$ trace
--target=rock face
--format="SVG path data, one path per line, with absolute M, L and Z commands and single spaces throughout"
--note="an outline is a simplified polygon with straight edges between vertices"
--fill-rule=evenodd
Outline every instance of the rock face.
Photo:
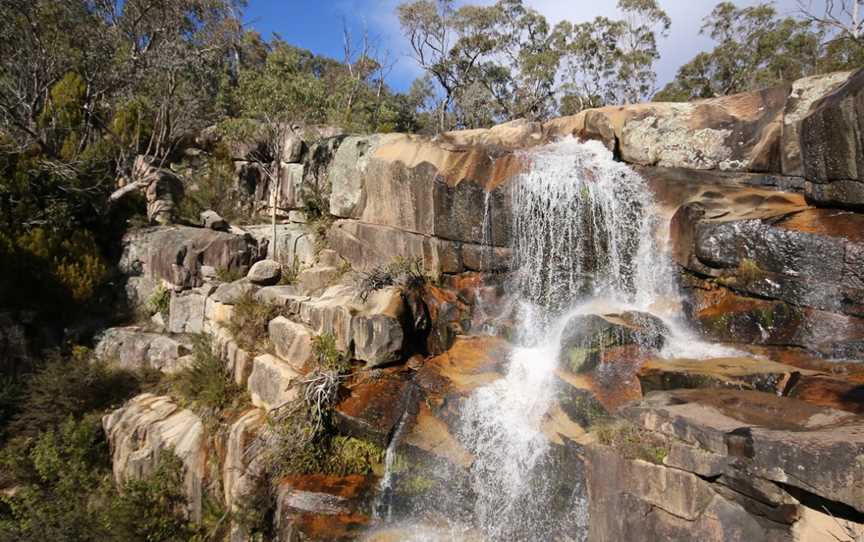
M 820 205 L 860 210 L 864 209 L 864 141 L 862 137 L 862 120 L 864 116 L 864 71 L 859 71 L 837 90 L 826 96 L 813 106 L 813 110 L 801 123 L 801 140 L 804 171 L 807 181 L 806 194 L 810 200 Z
M 134 398 L 121 408 L 103 417 L 102 423 L 111 448 L 114 477 L 118 484 L 126 480 L 139 478 L 150 474 L 158 467 L 161 457 L 170 449 L 182 461 L 184 470 L 184 488 L 188 499 L 190 517 L 200 522 L 202 510 L 202 500 L 206 478 L 206 445 L 203 424 L 193 412 L 181 408 L 168 397 L 155 396 L 151 394 L 143 394 Z
M 251 403 L 221 414 L 217 431 L 169 398 L 142 394 L 104 418 L 117 482 L 146 474 L 169 448 L 182 458 L 193 517 L 200 517 L 205 492 L 217 496 L 235 513 L 267 476 L 268 413 L 302 397 L 303 385 L 318 374 L 322 335 L 329 335 L 352 369 L 340 375 L 332 418 L 334 434 L 378 457 L 388 449 L 389 478 L 381 480 L 382 464 L 364 465 L 363 474 L 295 473 L 267 479 L 274 530 L 285 540 L 357 539 L 377 524 L 375 511 L 443 500 L 442 515 L 459 523 L 473 511 L 471 479 L 476 450 L 459 414 L 476 389 L 504 380 L 512 346 L 505 338 L 517 324 L 509 284 L 512 184 L 529 164 L 521 150 L 567 135 L 601 140 L 620 160 L 638 167 L 655 194 L 660 220 L 671 219 L 672 253 L 684 295 L 683 313 L 706 339 L 736 344 L 727 358 L 665 360 L 662 348 L 673 335 L 662 320 L 641 311 L 574 315 L 562 333 L 561 354 L 549 387 L 551 405 L 538 425 L 550 448 L 540 478 L 553 494 L 549 538 L 603 540 L 856 540 L 864 528 L 864 417 L 864 304 L 864 215 L 855 214 L 861 148 L 859 120 L 861 75 L 837 72 L 766 90 L 684 104 L 658 103 L 602 108 L 545 123 L 517 121 L 492 128 L 427 136 L 396 134 L 312 137 L 299 129 L 273 159 L 280 178 L 270 179 L 258 163 L 264 149 L 256 137 L 230 150 L 252 223 L 242 229 L 170 227 L 146 229 L 126 236 L 121 267 L 140 301 L 161 284 L 172 290 L 163 334 L 132 328 L 111 328 L 97 348 L 99 356 L 170 371 L 188 361 L 189 334 L 208 333 L 232 380 L 246 390 Z M 266 321 L 253 323 L 264 337 L 252 344 L 235 335 L 234 320 L 254 302 Z M 378 276 L 399 259 L 420 261 L 425 278 L 409 285 Z M 250 539 L 239 523 L 233 524 L 232 542 Z M 843 205 L 845 209 L 810 208 L 808 202 Z M 276 210 L 275 243 L 269 214 Z M 494 328 L 501 337 L 475 335 Z
M 148 279 L 165 281 L 175 288 L 183 289 L 202 285 L 201 267 L 206 266 L 230 272 L 246 272 L 257 254 L 257 248 L 254 239 L 241 235 L 207 229 L 175 225 L 137 230 L 125 235 L 122 242 L 123 252 L 119 264 L 120 271 L 131 277 L 144 277 Z
M 191 343 L 188 339 L 181 337 L 172 337 L 159 333 L 149 332 L 134 326 L 119 328 L 110 328 L 103 333 L 95 348 L 96 357 L 108 361 L 116 361 L 119 366 L 134 370 L 147 367 L 165 372 L 172 372 L 178 368 L 178 363 L 181 358 L 191 352 Z

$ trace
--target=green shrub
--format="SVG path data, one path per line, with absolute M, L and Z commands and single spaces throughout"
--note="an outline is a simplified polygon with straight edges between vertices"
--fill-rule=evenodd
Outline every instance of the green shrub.
M 425 270 L 421 259 L 407 259 L 399 257 L 387 265 L 374 268 L 369 272 L 365 273 L 359 284 L 360 299 L 365 302 L 371 293 L 389 286 L 397 286 L 406 291 L 419 291 L 431 281 L 430 276 Z
M 111 539 L 117 542 L 156 541 L 176 542 L 205 539 L 203 530 L 186 520 L 185 513 L 187 504 L 183 489 L 184 485 L 182 463 L 175 454 L 163 451 L 157 471 L 144 479 L 126 481 L 118 498 L 113 500 L 107 510 Z
M 147 309 L 150 315 L 161 314 L 166 320 L 169 315 L 171 295 L 171 291 L 166 288 L 160 283 L 153 292 L 146 303 Z
M 212 421 L 227 409 L 239 406 L 245 398 L 244 390 L 234 381 L 223 360 L 214 353 L 211 339 L 208 335 L 202 334 L 193 338 L 193 361 L 191 365 L 178 371 L 172 378 L 172 389 L 185 405 L 193 409 L 206 421 Z
M 340 374 L 348 372 L 351 367 L 351 357 L 350 353 L 340 351 L 337 346 L 335 336 L 331 333 L 324 333 L 313 338 L 312 344 L 313 352 L 318 366 L 321 370 L 328 371 L 334 371 Z
M 140 390 L 140 382 L 137 375 L 127 370 L 110 367 L 104 362 L 93 359 L 89 353 L 79 351 L 76 356 L 64 357 L 56 352 L 33 374 L 28 377 L 19 404 L 17 413 L 13 418 L 9 428 L 10 435 L 20 436 L 34 436 L 41 431 L 57 426 L 70 416 L 77 419 L 92 411 L 100 411 L 119 404 Z
M 660 436 L 654 433 L 625 420 L 610 418 L 602 422 L 595 423 L 592 429 L 596 434 L 599 443 L 614 448 L 616 452 L 629 459 L 638 459 L 654 463 L 661 464 L 669 452 L 668 443 Z
M 269 322 L 279 314 L 277 308 L 257 300 L 252 292 L 247 292 L 235 302 L 233 313 L 227 325 L 227 329 L 240 347 L 251 352 L 257 352 L 266 351 L 269 343 L 268 328 Z

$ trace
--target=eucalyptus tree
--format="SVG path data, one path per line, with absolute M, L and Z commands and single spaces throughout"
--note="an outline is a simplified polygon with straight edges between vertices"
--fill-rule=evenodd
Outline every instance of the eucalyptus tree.
M 676 101 L 724 95 L 767 87 L 782 82 L 830 71 L 859 67 L 864 61 L 864 48 L 855 40 L 852 29 L 840 31 L 814 17 L 798 16 L 780 16 L 773 4 L 767 2 L 741 8 L 731 2 L 721 2 L 703 20 L 702 33 L 710 36 L 717 43 L 711 51 L 700 53 L 679 69 L 675 79 L 656 95 L 655 99 Z M 825 5 L 829 7 L 834 4 L 829 0 Z

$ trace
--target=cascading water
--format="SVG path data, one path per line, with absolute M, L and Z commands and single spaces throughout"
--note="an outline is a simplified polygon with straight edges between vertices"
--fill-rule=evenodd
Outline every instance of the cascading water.
M 532 167 L 512 185 L 513 257 L 509 290 L 515 298 L 517 327 L 513 331 L 514 346 L 505 377 L 475 391 L 461 404 L 459 440 L 475 458 L 470 468 L 471 493 L 474 502 L 473 523 L 487 540 L 548 540 L 562 534 L 564 539 L 578 540 L 586 538 L 587 508 L 583 491 L 563 495 L 554 450 L 541 427 L 556 398 L 556 376 L 562 333 L 574 316 L 637 310 L 651 313 L 663 320 L 670 332 L 663 352 L 690 358 L 734 353 L 696 340 L 676 318 L 680 304 L 666 244 L 668 233 L 660 222 L 646 181 L 627 166 L 614 160 L 612 154 L 598 142 L 582 142 L 570 138 L 532 151 L 526 156 Z M 456 527 L 446 537 L 418 534 L 414 540 L 461 539 Z M 567 510 L 557 516 L 553 510 Z
M 531 169 L 512 186 L 513 238 L 512 292 L 516 292 L 519 309 L 516 343 L 505 378 L 475 391 L 463 407 L 460 439 L 476 458 L 471 469 L 476 521 L 490 540 L 538 540 L 547 538 L 562 521 L 551 513 L 556 492 L 549 479 L 550 443 L 540 428 L 555 397 L 555 371 L 558 361 L 562 331 L 574 315 L 635 310 L 655 312 L 670 328 L 669 349 L 700 354 L 698 343 L 675 321 L 673 308 L 679 302 L 669 256 L 655 237 L 659 226 L 653 200 L 645 181 L 625 164 L 614 161 L 611 153 L 598 142 L 579 142 L 570 138 L 531 152 Z M 585 503 L 574 496 L 569 504 L 571 518 L 577 518 L 568 536 L 584 538 L 587 512 Z

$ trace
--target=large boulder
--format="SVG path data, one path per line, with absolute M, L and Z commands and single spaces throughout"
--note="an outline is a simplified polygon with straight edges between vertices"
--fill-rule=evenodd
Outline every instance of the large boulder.
M 800 79 L 793 82 L 791 91 L 786 104 L 783 118 L 782 139 L 781 144 L 782 174 L 792 176 L 804 176 L 804 170 L 801 154 L 800 131 L 802 122 L 812 110 L 815 103 L 835 90 L 848 80 L 852 72 L 845 71 L 817 75 Z
M 119 264 L 120 271 L 131 277 L 143 277 L 148 279 L 165 281 L 176 289 L 185 289 L 201 286 L 204 281 L 201 271 L 204 266 L 229 272 L 245 274 L 257 254 L 257 246 L 253 237 L 208 229 L 175 225 L 142 229 L 127 233 L 122 240 L 123 251 Z
M 96 344 L 95 353 L 99 359 L 116 363 L 121 367 L 136 370 L 147 367 L 165 372 L 172 372 L 178 368 L 178 360 L 190 353 L 193 346 L 188 339 L 181 336 L 172 336 L 151 332 L 136 326 L 110 328 L 104 331 Z
M 390 135 L 348 139 L 338 152 L 329 176 L 332 191 L 330 195 L 331 213 L 338 217 L 357 219 L 365 223 L 391 227 L 409 232 L 463 242 L 482 243 L 489 240 L 496 246 L 508 246 L 510 233 L 509 192 L 505 181 L 520 173 L 521 161 L 513 152 L 492 146 L 455 144 L 420 136 Z M 489 231 L 484 231 L 484 217 L 488 217 Z
M 268 286 L 276 284 L 280 280 L 282 272 L 280 262 L 268 259 L 259 261 L 252 265 L 247 275 L 247 279 L 254 284 L 264 286 Z
M 121 484 L 128 480 L 139 479 L 155 472 L 165 454 L 173 452 L 182 462 L 184 474 L 184 488 L 191 518 L 197 521 L 201 519 L 205 486 L 207 482 L 207 441 L 202 420 L 190 410 L 181 408 L 169 397 L 142 394 L 132 399 L 120 408 L 103 417 L 102 422 L 111 450 L 113 472 L 116 483 Z
M 625 162 L 639 165 L 706 170 L 751 171 L 780 171 L 780 139 L 783 110 L 789 90 L 789 86 L 779 86 L 767 90 L 733 95 L 687 103 L 653 103 L 607 107 L 584 111 L 573 117 L 566 117 L 548 122 L 545 126 L 547 137 L 570 135 L 601 140 L 611 149 L 616 149 Z
M 807 180 L 806 191 L 809 200 L 821 205 L 859 210 L 864 209 L 864 134 L 864 70 L 859 70 L 846 83 L 814 105 L 812 112 L 802 121 L 800 132 L 804 173 Z
M 562 331 L 560 345 L 560 364 L 573 372 L 590 371 L 603 361 L 606 351 L 621 347 L 633 346 L 638 349 L 653 352 L 659 351 L 663 347 L 668 330 L 665 324 L 658 318 L 647 313 L 631 311 L 618 314 L 606 314 L 600 315 L 592 314 L 576 315 L 569 320 Z

